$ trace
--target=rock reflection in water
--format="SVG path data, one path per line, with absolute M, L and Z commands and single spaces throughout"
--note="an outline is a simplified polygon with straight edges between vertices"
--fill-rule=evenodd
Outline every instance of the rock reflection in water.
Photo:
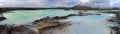
M 53 34 L 79 34 L 77 33 L 82 34 L 110 34 L 110 30 L 107 26 L 106 23 L 107 25 L 106 21 L 107 23 L 107 17 L 108 19 L 111 15 L 112 18 L 111 14 L 101 14 L 103 15 L 98 15 L 84 16 L 74 16 L 70 17 L 67 19 L 65 20 L 70 21 L 71 24 L 72 22 L 72 25 L 68 27 L 65 27 L 65 28 L 61 30 L 57 30 L 52 33 Z

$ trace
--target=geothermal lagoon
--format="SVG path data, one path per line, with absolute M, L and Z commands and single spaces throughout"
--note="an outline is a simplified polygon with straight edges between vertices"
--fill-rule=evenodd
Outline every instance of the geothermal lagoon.
M 41 19 L 48 16 L 52 18 L 52 17 L 59 16 L 66 16 L 72 14 L 78 14 L 82 13 L 80 14 L 84 13 L 86 15 L 84 16 L 79 16 L 81 15 L 77 16 L 79 15 L 74 16 L 70 16 L 65 19 L 60 19 L 59 22 L 65 22 L 66 20 L 66 24 L 68 22 L 72 25 L 63 28 L 59 30 L 58 28 L 58 30 L 56 29 L 50 33 L 49 32 L 44 34 L 111 34 L 111 28 L 110 30 L 109 26 L 116 26 L 116 24 L 114 24 L 108 21 L 108 19 L 112 18 L 110 17 L 115 17 L 115 14 L 109 13 L 101 13 L 104 12 L 108 11 L 106 10 L 69 10 L 55 9 L 46 9 L 44 10 L 15 10 L 3 13 L 2 13 L 4 17 L 8 18 L 7 19 L 2 21 L 1 22 L 0 24 L 3 25 L 7 24 L 8 25 L 20 26 L 21 25 L 30 25 L 36 20 Z M 95 14 L 99 14 L 100 15 L 95 15 Z M 89 15 L 90 14 L 92 15 Z

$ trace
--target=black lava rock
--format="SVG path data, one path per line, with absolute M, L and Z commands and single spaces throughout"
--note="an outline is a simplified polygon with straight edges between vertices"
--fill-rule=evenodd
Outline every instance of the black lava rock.
M 0 17 L 0 20 L 4 20 L 8 18 L 2 17 Z
M 112 30 L 119 31 L 119 28 L 116 26 L 110 28 L 114 29 Z

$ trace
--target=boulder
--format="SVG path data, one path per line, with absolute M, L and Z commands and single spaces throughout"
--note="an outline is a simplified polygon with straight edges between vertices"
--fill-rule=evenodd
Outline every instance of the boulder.
M 11 28 L 11 32 L 21 32 L 25 30 L 26 29 L 25 26 L 16 26 L 18 27 L 13 27 Z
M 2 25 L 0 25 L 0 34 L 8 34 L 8 30 L 7 32 L 8 28 L 6 26 Z
M 0 17 L 0 20 L 5 20 L 7 18 L 3 17 Z
M 114 30 L 116 31 L 119 31 L 119 27 L 115 26 L 110 28 Z
M 116 33 L 116 34 L 120 34 L 120 31 L 119 31 L 117 32 Z
M 120 19 L 120 13 L 116 13 L 116 18 L 119 19 Z
M 6 26 L 2 25 L 0 25 L 0 30 L 7 31 L 8 28 Z

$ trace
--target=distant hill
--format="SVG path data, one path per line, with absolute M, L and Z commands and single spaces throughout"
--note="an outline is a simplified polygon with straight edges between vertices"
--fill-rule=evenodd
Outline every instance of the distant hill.
M 0 9 L 0 13 L 13 10 L 37 10 L 50 9 L 61 9 L 70 10 L 68 9 L 77 10 L 120 10 L 120 8 L 95 8 L 87 6 L 75 5 L 77 6 L 69 7 L 61 7 L 49 8 L 39 8 L 27 7 L 1 7 Z
M 79 10 L 120 10 L 120 8 L 112 7 L 114 8 L 98 8 L 86 6 L 77 5 L 73 7 L 70 9 Z
M 77 10 L 82 9 L 93 9 L 91 7 L 85 6 L 77 5 L 71 8 L 72 9 L 79 9 Z

